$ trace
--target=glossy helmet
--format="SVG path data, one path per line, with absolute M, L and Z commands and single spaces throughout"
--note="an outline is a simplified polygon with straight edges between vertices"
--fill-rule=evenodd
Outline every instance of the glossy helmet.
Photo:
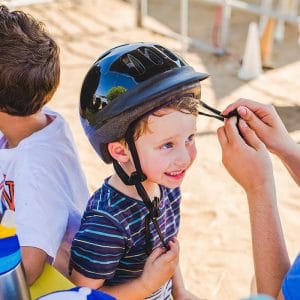
M 158 44 L 146 43 L 123 44 L 106 52 L 92 65 L 83 82 L 80 98 L 80 115 L 83 128 L 90 142 L 96 151 L 106 163 L 111 163 L 112 159 L 107 148 L 107 144 L 122 139 L 131 123 L 152 110 L 164 105 L 173 98 L 181 94 L 193 96 L 200 99 L 200 81 L 207 78 L 208 74 L 197 72 L 176 54 Z

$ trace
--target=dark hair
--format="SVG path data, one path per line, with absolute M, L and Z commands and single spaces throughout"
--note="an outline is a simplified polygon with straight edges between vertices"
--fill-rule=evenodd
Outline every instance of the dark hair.
M 56 90 L 59 83 L 60 72 L 59 49 L 56 43 L 45 30 L 44 24 L 36 20 L 31 16 L 21 11 L 9 11 L 7 7 L 2 5 L 0 8 L 0 111 L 13 115 L 21 116 L 25 116 L 33 114 L 40 110 L 51 98 Z

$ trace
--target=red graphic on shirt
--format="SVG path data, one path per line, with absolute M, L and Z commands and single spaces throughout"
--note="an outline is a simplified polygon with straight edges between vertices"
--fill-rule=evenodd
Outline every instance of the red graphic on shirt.
M 6 181 L 6 175 L 3 175 L 4 179 L 3 180 L 0 184 L 0 193 L 2 189 L 1 200 L 1 201 L 6 208 L 11 210 L 15 210 L 14 199 L 14 182 L 12 181 Z

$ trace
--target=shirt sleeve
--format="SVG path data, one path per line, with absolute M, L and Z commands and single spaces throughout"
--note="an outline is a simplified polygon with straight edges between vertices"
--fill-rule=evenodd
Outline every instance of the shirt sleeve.
M 282 286 L 282 290 L 285 300 L 295 300 L 299 299 L 300 276 L 300 255 L 298 255 L 298 256 L 290 269 L 284 279 Z
M 105 211 L 92 211 L 87 214 L 85 213 L 81 226 L 74 239 L 72 244 L 71 251 L 70 267 L 74 269 L 86 277 L 96 279 L 109 279 L 113 277 L 119 263 L 125 252 L 126 240 L 126 236 L 122 229 L 114 218 Z

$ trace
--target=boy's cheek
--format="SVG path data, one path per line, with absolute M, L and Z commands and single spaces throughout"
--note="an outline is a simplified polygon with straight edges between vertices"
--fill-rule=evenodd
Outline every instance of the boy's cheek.
M 191 149 L 190 155 L 191 159 L 191 163 L 193 163 L 197 155 L 197 150 L 195 146 Z

